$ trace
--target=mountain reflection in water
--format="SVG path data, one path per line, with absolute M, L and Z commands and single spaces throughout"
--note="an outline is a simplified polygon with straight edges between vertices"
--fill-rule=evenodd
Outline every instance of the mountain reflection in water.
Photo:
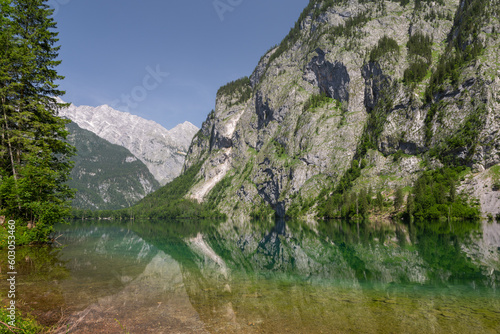
M 310 224 L 279 220 L 275 222 L 137 221 L 126 224 L 115 222 L 73 222 L 71 226 L 58 226 L 60 249 L 47 247 L 21 249 L 18 299 L 46 324 L 52 325 L 59 321 L 60 333 L 130 333 L 341 333 L 349 332 L 366 333 L 423 332 L 446 333 L 500 333 L 500 295 L 497 289 L 500 278 L 500 224 L 426 222 L 375 227 L 371 225 L 334 221 Z

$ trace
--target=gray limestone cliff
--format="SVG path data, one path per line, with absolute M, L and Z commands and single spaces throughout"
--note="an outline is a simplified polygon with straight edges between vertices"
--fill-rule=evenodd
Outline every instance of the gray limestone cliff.
M 203 202 L 215 186 L 224 179 L 229 180 L 218 204 L 219 209 L 231 215 L 244 216 L 259 208 L 269 207 L 282 217 L 291 206 L 313 201 L 323 189 L 330 189 L 336 185 L 354 161 L 364 160 L 367 165 L 353 184 L 354 189 L 371 186 L 389 196 L 396 187 L 411 186 L 424 170 L 452 163 L 470 167 L 472 173 L 482 172 L 500 163 L 500 22 L 500 4 L 498 0 L 482 1 L 447 0 L 433 1 L 325 1 L 311 0 L 295 26 L 281 44 L 264 55 L 251 76 L 219 90 L 215 108 L 194 138 L 185 161 L 184 170 L 203 161 L 195 186 L 187 196 Z M 487 181 L 484 186 L 495 199 L 500 196 Z M 494 208 L 482 210 L 498 214 L 499 208 Z M 314 205 L 310 205 L 306 214 L 314 214 Z

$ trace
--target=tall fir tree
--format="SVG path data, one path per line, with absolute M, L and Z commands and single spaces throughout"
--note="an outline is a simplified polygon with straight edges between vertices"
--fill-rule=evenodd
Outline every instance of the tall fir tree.
M 394 202 L 394 207 L 396 211 L 400 211 L 401 207 L 403 206 L 404 200 L 404 193 L 402 188 L 400 187 L 398 187 L 395 193 Z
M 24 242 L 39 241 L 46 241 L 55 223 L 61 223 L 70 210 L 69 200 L 73 193 L 66 184 L 73 164 L 69 159 L 74 153 L 74 148 L 65 141 L 68 133 L 65 127 L 67 121 L 57 116 L 58 110 L 65 105 L 57 102 L 56 97 L 63 95 L 63 91 L 59 90 L 56 81 L 63 79 L 55 69 L 59 64 L 56 25 L 52 17 L 53 10 L 49 8 L 46 0 L 1 0 L 1 34 L 2 44 L 0 51 L 2 59 L 0 64 L 1 136 L 0 167 L 1 178 L 0 187 L 0 214 L 18 222 L 18 229 Z

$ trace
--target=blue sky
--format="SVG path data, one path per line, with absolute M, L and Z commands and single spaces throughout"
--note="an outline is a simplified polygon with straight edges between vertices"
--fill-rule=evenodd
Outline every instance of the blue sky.
M 66 77 L 60 84 L 60 88 L 67 91 L 63 99 L 74 104 L 96 106 L 107 103 L 119 110 L 126 111 L 157 122 L 169 129 L 186 120 L 198 126 L 205 120 L 206 116 L 215 106 L 215 95 L 221 85 L 246 75 L 250 75 L 264 52 L 284 38 L 307 4 L 309 0 L 184 0 L 180 1 L 154 0 L 52 0 L 48 1 L 56 10 L 54 17 L 58 24 L 61 64 L 57 71 Z

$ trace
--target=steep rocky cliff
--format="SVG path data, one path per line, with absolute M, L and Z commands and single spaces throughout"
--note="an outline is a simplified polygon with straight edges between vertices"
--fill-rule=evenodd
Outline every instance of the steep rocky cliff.
M 156 122 L 144 119 L 140 117 L 116 110 L 106 105 L 97 107 L 83 106 L 76 106 L 72 104 L 69 107 L 60 111 L 60 116 L 68 118 L 84 129 L 92 132 L 111 143 L 125 147 L 144 163 L 159 183 L 163 185 L 176 177 L 180 174 L 187 150 L 193 137 L 198 130 L 196 126 L 186 121 L 170 130 L 166 129 Z
M 231 215 L 247 215 L 256 210 L 270 208 L 282 217 L 291 206 L 306 207 L 306 214 L 315 212 L 314 202 L 322 190 L 334 188 L 353 164 L 363 164 L 360 176 L 353 181 L 352 189 L 370 186 L 380 191 L 388 198 L 396 187 L 411 186 L 423 171 L 446 165 L 467 165 L 474 174 L 500 163 L 500 116 L 499 1 L 459 0 L 327 1 L 311 0 L 294 27 L 280 45 L 271 49 L 263 56 L 252 75 L 222 87 L 217 94 L 216 107 L 193 140 L 184 167 L 184 171 L 202 161 L 197 180 L 187 196 L 202 202 L 216 185 L 225 180 L 223 192 L 218 189 L 218 208 Z M 489 182 L 484 184 L 494 198 L 500 195 Z M 496 214 L 500 209 L 494 208 L 488 211 Z

